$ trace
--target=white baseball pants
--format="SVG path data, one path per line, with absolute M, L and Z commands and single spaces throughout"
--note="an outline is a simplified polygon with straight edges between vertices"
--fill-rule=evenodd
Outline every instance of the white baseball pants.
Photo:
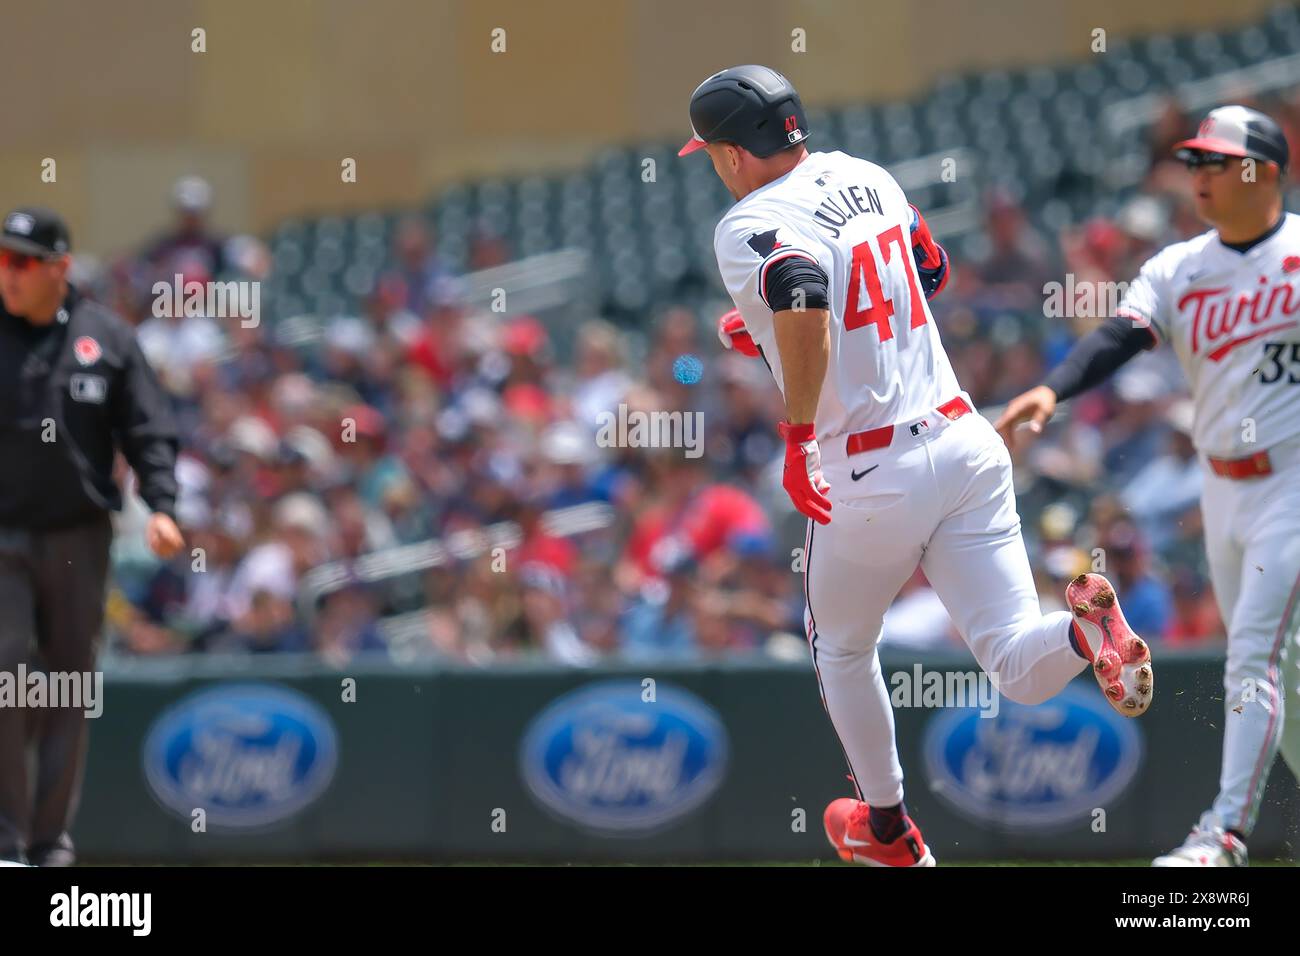
M 1269 448 L 1273 474 L 1259 478 L 1235 481 L 1217 476 L 1207 467 L 1201 502 L 1212 584 L 1228 634 L 1225 674 L 1225 721 L 1219 793 L 1212 807 L 1222 826 L 1249 835 L 1255 824 L 1267 777 L 1279 749 L 1296 777 L 1300 779 L 1300 630 L 1300 440 Z
M 877 652 L 884 613 L 919 563 L 981 667 L 996 679 L 1000 693 L 1017 702 L 1034 704 L 1054 696 L 1087 664 L 1069 645 L 1070 613 L 1042 614 L 1023 542 L 1011 478 L 1011 456 L 990 423 L 974 411 L 952 421 L 936 413 L 896 426 L 890 447 L 848 456 L 843 435 L 819 443 L 832 506 L 830 525 L 809 524 L 805 560 L 805 623 L 823 701 L 839 738 L 861 801 L 885 807 L 903 800 L 903 776 L 897 755 L 892 708 Z

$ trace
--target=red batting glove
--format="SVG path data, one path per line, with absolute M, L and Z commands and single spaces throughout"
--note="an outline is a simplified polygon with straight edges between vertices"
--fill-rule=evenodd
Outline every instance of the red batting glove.
M 946 285 L 950 272 L 947 256 L 941 246 L 934 241 L 927 224 L 917 208 L 909 203 L 912 218 L 910 228 L 913 252 L 923 290 L 927 300 L 933 299 Z
M 921 268 L 930 269 L 938 269 L 942 263 L 942 257 L 940 253 L 938 244 L 934 241 L 927 224 L 917 208 L 913 205 L 909 204 L 913 217 L 911 228 L 911 236 L 913 249 L 919 251 L 918 257 L 918 264 Z
M 760 358 L 760 353 L 750 334 L 745 327 L 743 319 L 737 309 L 732 309 L 721 316 L 718 321 L 718 336 L 724 347 L 730 350 L 734 350 L 749 357 Z
M 792 424 L 787 421 L 779 424 L 778 429 L 786 444 L 783 485 L 798 511 L 821 524 L 830 524 L 831 501 L 825 495 L 831 488 L 822 475 L 820 453 L 812 423 L 802 424 Z

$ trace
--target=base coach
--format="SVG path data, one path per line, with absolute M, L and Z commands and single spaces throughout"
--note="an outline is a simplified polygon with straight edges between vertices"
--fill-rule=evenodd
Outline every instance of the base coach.
M 137 345 L 132 327 L 112 311 L 81 296 L 68 282 L 70 234 L 60 217 L 46 209 L 22 208 L 6 215 L 0 235 L 0 512 L 0 672 L 43 669 L 52 677 L 93 673 L 99 645 L 112 534 L 110 511 L 121 509 L 121 494 L 112 477 L 115 453 L 120 450 L 136 474 L 141 495 L 153 511 L 146 528 L 149 547 L 162 558 L 171 557 L 184 543 L 173 517 L 177 487 L 174 471 L 178 440 L 168 400 Z M 78 804 L 88 738 L 85 706 L 38 707 L 0 706 L 0 858 L 40 865 L 69 865 L 75 860 L 69 830 Z

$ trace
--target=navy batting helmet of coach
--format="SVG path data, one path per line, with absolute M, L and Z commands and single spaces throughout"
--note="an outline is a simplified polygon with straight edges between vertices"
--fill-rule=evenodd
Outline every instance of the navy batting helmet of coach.
M 711 76 L 698 86 L 691 98 L 689 112 L 694 135 L 677 154 L 683 156 L 716 142 L 729 142 L 744 148 L 758 157 L 765 158 L 806 140 L 809 134 L 803 106 L 793 85 L 779 72 L 760 65 L 743 65 L 724 70 Z

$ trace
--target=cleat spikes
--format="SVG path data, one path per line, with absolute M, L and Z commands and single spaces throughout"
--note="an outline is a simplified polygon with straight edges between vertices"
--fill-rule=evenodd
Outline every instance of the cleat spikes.
M 1074 628 L 1086 641 L 1094 675 L 1107 701 L 1125 718 L 1136 717 L 1146 712 L 1154 697 L 1154 668 L 1149 645 L 1135 634 L 1125 620 L 1115 588 L 1103 575 L 1086 572 L 1073 579 L 1066 589 L 1066 605 L 1072 613 Z

